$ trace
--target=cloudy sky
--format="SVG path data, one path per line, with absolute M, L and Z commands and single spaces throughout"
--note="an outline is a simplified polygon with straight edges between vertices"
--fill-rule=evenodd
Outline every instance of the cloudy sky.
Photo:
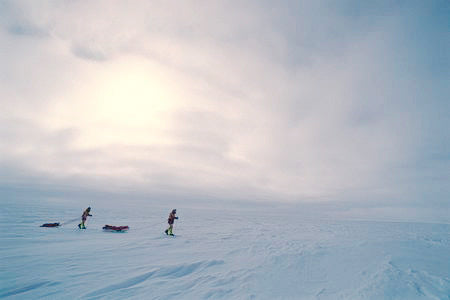
M 89 189 L 103 191 L 136 191 L 150 195 L 158 193 L 237 199 L 289 201 L 380 201 L 449 209 L 450 166 L 449 35 L 450 5 L 448 1 L 103 1 L 8 1 L 0 0 L 0 185 L 2 189 L 29 187 Z

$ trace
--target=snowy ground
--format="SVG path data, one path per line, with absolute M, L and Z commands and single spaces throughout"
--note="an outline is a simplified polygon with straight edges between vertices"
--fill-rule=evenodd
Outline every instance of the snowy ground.
M 155 205 L 109 205 L 98 203 L 66 203 L 59 201 L 39 201 L 29 202 L 3 201 L 0 222 L 3 229 L 0 233 L 0 298 L 13 299 L 277 299 L 450 299 L 450 224 L 439 224 L 335 219 L 318 211 L 262 207 L 240 207 L 235 205 L 222 209 L 177 205 L 179 219 L 175 225 L 175 238 L 167 237 L 162 233 L 166 226 L 167 215 L 172 208 Z M 75 222 L 56 228 L 39 228 L 40 223 L 61 222 L 77 218 L 88 204 L 92 206 L 92 216 L 87 225 L 87 230 L 78 230 Z M 103 224 L 131 226 L 129 232 L 123 233 L 102 232 Z

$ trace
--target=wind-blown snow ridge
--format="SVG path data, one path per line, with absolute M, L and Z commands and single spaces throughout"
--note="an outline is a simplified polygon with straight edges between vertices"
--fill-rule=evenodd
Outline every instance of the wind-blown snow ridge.
M 220 260 L 212 260 L 210 261 L 202 261 L 190 264 L 178 265 L 167 267 L 161 267 L 145 273 L 140 275 L 138 275 L 120 282 L 106 286 L 106 287 L 96 290 L 85 295 L 87 297 L 97 296 L 102 295 L 108 294 L 110 292 L 128 288 L 138 285 L 142 283 L 151 278 L 157 278 L 155 279 L 166 278 L 172 278 L 174 279 L 189 275 L 197 270 L 201 270 L 217 265 L 223 264 L 224 262 Z
M 17 296 L 23 293 L 25 293 L 44 286 L 48 286 L 55 285 L 59 284 L 59 282 L 45 281 L 40 281 L 42 282 L 37 282 L 11 291 L 0 294 L 0 298 L 12 296 Z

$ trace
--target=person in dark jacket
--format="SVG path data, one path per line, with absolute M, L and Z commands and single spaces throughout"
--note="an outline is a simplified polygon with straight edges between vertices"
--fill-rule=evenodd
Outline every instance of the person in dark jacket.
M 83 212 L 82 216 L 82 220 L 80 224 L 77 226 L 81 229 L 86 229 L 85 225 L 85 221 L 86 221 L 88 216 L 93 216 L 90 213 L 91 208 L 89 207 Z
M 178 217 L 176 217 L 176 209 L 173 209 L 169 216 L 168 220 L 169 228 L 165 230 L 166 235 L 170 235 L 173 236 L 173 231 L 172 233 L 174 221 L 176 219 L 178 219 Z

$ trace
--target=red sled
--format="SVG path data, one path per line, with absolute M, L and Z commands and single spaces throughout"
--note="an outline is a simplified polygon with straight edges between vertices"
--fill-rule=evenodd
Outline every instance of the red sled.
M 103 230 L 110 231 L 127 231 L 129 228 L 129 226 L 119 226 L 105 225 L 103 228 Z

